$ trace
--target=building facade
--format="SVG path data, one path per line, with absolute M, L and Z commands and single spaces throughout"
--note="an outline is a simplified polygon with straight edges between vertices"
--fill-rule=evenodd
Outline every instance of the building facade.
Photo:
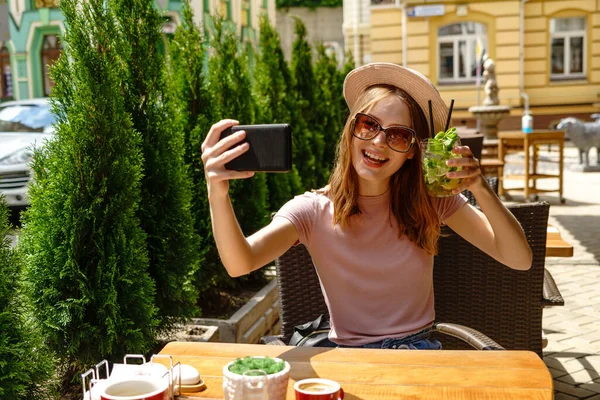
M 372 61 L 394 62 L 420 71 L 431 79 L 448 103 L 455 98 L 454 118 L 472 121 L 468 107 L 481 103 L 485 95 L 482 89 L 477 90 L 481 59 L 486 55 L 495 61 L 501 104 L 512 106 L 511 117 L 501 123 L 500 128 L 516 128 L 524 107 L 529 106 L 534 116 L 535 128 L 547 128 L 550 123 L 563 116 L 574 115 L 589 119 L 591 113 L 600 112 L 600 0 L 478 0 L 474 1 L 454 0 L 346 0 L 361 3 L 363 7 L 351 6 L 365 14 L 364 5 L 368 2 L 369 22 L 355 25 L 345 23 L 344 30 L 348 50 L 359 47 L 361 63 Z M 355 37 L 361 42 L 358 46 Z
M 292 54 L 293 44 L 296 38 L 295 31 L 295 18 L 300 18 L 306 26 L 307 32 L 307 41 L 311 44 L 313 53 L 313 62 L 317 57 L 317 44 L 321 42 L 330 54 L 335 54 L 339 67 L 342 68 L 345 58 L 345 54 L 344 50 L 345 42 L 342 30 L 343 12 L 342 7 L 319 7 L 313 10 L 305 7 L 290 7 L 292 8 L 278 9 L 276 13 L 277 27 L 281 42 L 281 46 L 287 61 L 290 62 Z
M 0 41 L 0 101 L 15 99 L 23 99 L 48 96 L 53 84 L 48 75 L 48 66 L 57 59 L 62 48 L 59 37 L 64 30 L 63 17 L 57 0 L 7 0 L 10 36 L 9 40 Z M 265 12 L 275 24 L 275 0 L 193 0 L 191 3 L 197 22 L 203 24 L 205 31 L 210 32 L 210 16 L 218 13 L 228 20 L 233 22 L 237 25 L 240 36 L 243 40 L 254 44 L 256 42 L 260 15 Z M 156 7 L 164 12 L 165 20 L 163 27 L 163 44 L 166 48 L 180 21 L 181 0 L 155 0 Z

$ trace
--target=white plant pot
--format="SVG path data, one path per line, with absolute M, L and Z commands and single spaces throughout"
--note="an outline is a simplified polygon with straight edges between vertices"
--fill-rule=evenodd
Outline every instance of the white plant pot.
M 267 375 L 268 383 L 267 381 L 268 400 L 285 400 L 286 396 L 290 370 L 290 365 L 286 360 L 284 363 L 284 369 L 278 373 Z M 229 368 L 234 362 L 233 360 L 223 367 L 223 384 L 224 400 L 243 400 L 243 376 L 230 371 Z M 273 358 L 277 361 L 283 361 L 278 358 Z M 254 358 L 265 358 L 261 356 L 257 356 Z

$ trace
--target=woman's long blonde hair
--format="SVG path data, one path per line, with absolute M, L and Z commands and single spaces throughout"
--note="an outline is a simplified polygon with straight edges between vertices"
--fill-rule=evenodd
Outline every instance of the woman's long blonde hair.
M 422 110 L 414 100 L 404 91 L 392 86 L 379 85 L 370 87 L 359 97 L 350 113 L 343 130 L 336 154 L 335 165 L 329 180 L 328 193 L 334 204 L 334 224 L 338 224 L 343 228 L 348 225 L 350 216 L 361 213 L 357 201 L 359 195 L 357 174 L 352 164 L 351 151 L 353 135 L 350 131 L 354 116 L 360 112 L 366 112 L 381 100 L 389 96 L 397 96 L 405 102 L 410 110 L 413 128 L 417 133 L 418 139 L 411 149 L 413 159 L 407 159 L 400 169 L 390 178 L 391 204 L 391 209 L 398 223 L 400 235 L 407 235 L 408 239 L 430 254 L 437 254 L 437 242 L 440 232 L 440 220 L 427 192 L 424 181 L 421 160 L 420 140 L 428 137 L 429 126 Z

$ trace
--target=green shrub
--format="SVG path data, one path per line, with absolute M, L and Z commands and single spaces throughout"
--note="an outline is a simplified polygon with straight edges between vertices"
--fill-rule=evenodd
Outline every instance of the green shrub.
M 225 118 L 237 119 L 241 124 L 252 124 L 255 120 L 255 109 L 248 68 L 247 56 L 235 32 L 236 27 L 223 21 L 219 18 L 214 18 L 211 45 L 213 52 L 209 59 L 209 79 L 211 90 L 212 116 L 215 122 Z M 229 194 L 241 228 L 245 235 L 250 235 L 264 226 L 268 221 L 267 193 L 266 178 L 265 174 L 259 173 L 250 179 L 236 180 L 231 181 Z M 233 279 L 229 277 L 220 261 L 214 243 L 203 265 L 201 282 L 205 291 L 204 300 L 207 301 L 206 293 L 214 293 L 214 286 L 221 288 L 237 288 L 248 278 L 240 279 Z M 252 280 L 264 281 L 262 270 L 250 275 Z M 210 227 L 210 215 L 206 215 L 206 224 Z
M 291 67 L 294 85 L 292 92 L 296 102 L 297 113 L 294 122 L 294 144 L 296 151 L 294 158 L 298 162 L 297 167 L 305 190 L 315 189 L 318 187 L 320 162 L 323 156 L 324 147 L 322 132 L 319 127 L 320 122 L 314 112 L 315 96 L 315 81 L 312 63 L 311 47 L 306 38 L 306 27 L 299 18 L 295 18 L 295 30 L 296 38 L 293 44 Z
M 216 250 L 212 235 L 210 220 L 208 217 L 210 213 L 203 164 L 201 158 L 201 146 L 212 123 L 216 122 L 212 116 L 211 99 L 205 67 L 205 61 L 207 56 L 204 36 L 200 27 L 193 22 L 193 12 L 187 0 L 182 3 L 182 22 L 177 28 L 171 46 L 170 61 L 172 82 L 175 95 L 172 99 L 176 106 L 176 119 L 184 133 L 185 153 L 184 157 L 192 183 L 192 212 L 195 223 L 195 230 L 199 238 L 199 244 L 196 251 L 200 260 L 200 266 L 194 277 L 194 283 L 202 292 L 211 282 L 203 271 L 207 269 L 205 262 L 207 253 L 211 257 L 215 257 Z
M 199 241 L 195 232 L 191 209 L 192 187 L 184 160 L 185 144 L 183 127 L 178 119 L 174 93 L 170 92 L 167 83 L 167 70 L 164 57 L 157 48 L 162 39 L 161 29 L 164 19 L 154 6 L 154 0 L 112 0 L 108 3 L 113 7 L 119 28 L 119 37 L 124 43 L 117 48 L 123 70 L 123 94 L 125 98 L 125 108 L 131 116 L 133 126 L 141 135 L 141 148 L 143 159 L 140 206 L 137 213 L 146 236 L 149 261 L 149 272 L 156 286 L 155 304 L 159 308 L 160 330 L 171 330 L 186 318 L 197 316 L 196 301 L 198 292 L 193 284 L 193 277 L 199 265 L 198 249 Z
M 343 7 L 343 0 L 276 0 L 276 7 L 279 8 L 302 7 L 306 7 L 313 10 L 319 7 L 327 7 L 331 8 L 336 7 Z
M 286 100 L 289 96 L 290 88 L 284 76 L 290 74 L 281 48 L 279 36 L 266 17 L 262 16 L 260 20 L 260 50 L 254 75 L 254 91 L 257 105 L 256 122 L 265 124 L 276 123 L 291 123 L 291 113 Z M 281 206 L 295 195 L 300 193 L 302 189 L 300 178 L 295 166 L 291 172 L 283 174 L 267 174 L 268 199 L 269 211 L 277 211 Z M 293 160 L 298 164 L 303 160 Z
M 323 44 L 317 44 L 317 59 L 314 65 L 314 74 L 316 83 L 315 88 L 315 96 L 318 100 L 315 104 L 314 111 L 317 117 L 320 122 L 319 126 L 322 127 L 324 146 L 323 157 L 318 162 L 321 180 L 319 186 L 325 185 L 328 181 L 330 172 L 332 168 L 337 148 L 345 122 L 348 113 L 348 109 L 343 96 L 343 82 L 347 74 L 353 67 L 346 62 L 343 70 L 338 69 L 338 62 L 334 53 L 328 54 Z
M 55 83 L 52 94 L 52 108 L 57 117 L 55 138 L 35 154 L 32 166 L 36 178 L 29 190 L 31 205 L 24 215 L 22 243 L 27 259 L 25 272 L 36 319 L 51 349 L 59 358 L 59 374 L 64 390 L 80 380 L 77 375 L 103 359 L 120 360 L 127 353 L 145 353 L 155 342 L 157 320 L 154 303 L 155 291 L 153 282 L 149 275 L 145 236 L 136 213 L 140 200 L 140 183 L 142 171 L 141 136 L 132 127 L 131 120 L 123 101 L 123 71 L 126 66 L 119 62 L 120 46 L 130 46 L 119 38 L 115 25 L 115 16 L 103 0 L 61 0 L 61 7 L 65 20 L 66 33 L 62 39 L 64 49 L 60 57 L 51 69 L 51 76 Z
M 44 346 L 39 330 L 28 315 L 25 298 L 22 294 L 21 281 L 22 258 L 16 249 L 11 249 L 9 234 L 8 211 L 7 207 L 2 196 L 0 196 L 0 399 L 25 399 L 30 400 L 46 398 L 53 392 L 49 384 L 52 373 L 52 355 Z

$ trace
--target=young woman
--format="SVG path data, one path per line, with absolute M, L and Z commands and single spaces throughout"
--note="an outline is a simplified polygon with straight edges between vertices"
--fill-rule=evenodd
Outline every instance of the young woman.
M 394 64 L 372 63 L 351 71 L 344 81 L 344 94 L 350 113 L 342 134 L 329 184 L 324 188 L 295 197 L 283 206 L 268 225 L 246 239 L 240 229 L 228 196 L 229 180 L 248 178 L 254 173 L 227 170 L 223 165 L 249 149 L 246 143 L 227 150 L 244 138 L 242 131 L 219 141 L 221 131 L 239 122 L 226 119 L 213 125 L 202 147 L 214 237 L 223 263 L 231 277 L 244 275 L 269 263 L 297 243 L 303 243 L 311 254 L 331 317 L 330 346 L 398 348 L 440 348 L 439 342 L 427 340 L 434 317 L 433 284 L 433 260 L 441 224 L 445 223 L 458 234 L 497 260 L 514 269 L 530 269 L 532 254 L 520 225 L 492 191 L 482 177 L 478 162 L 466 145 L 453 150 L 464 157 L 448 161 L 449 165 L 463 166 L 462 171 L 449 173 L 448 178 L 463 178 L 463 184 L 448 197 L 430 197 L 425 187 L 421 163 L 420 141 L 428 137 L 430 131 L 425 112 L 431 100 L 436 131 L 443 129 L 448 111 L 439 93 L 427 78 L 417 72 Z M 474 195 L 482 211 L 468 204 L 460 192 L 468 188 Z

